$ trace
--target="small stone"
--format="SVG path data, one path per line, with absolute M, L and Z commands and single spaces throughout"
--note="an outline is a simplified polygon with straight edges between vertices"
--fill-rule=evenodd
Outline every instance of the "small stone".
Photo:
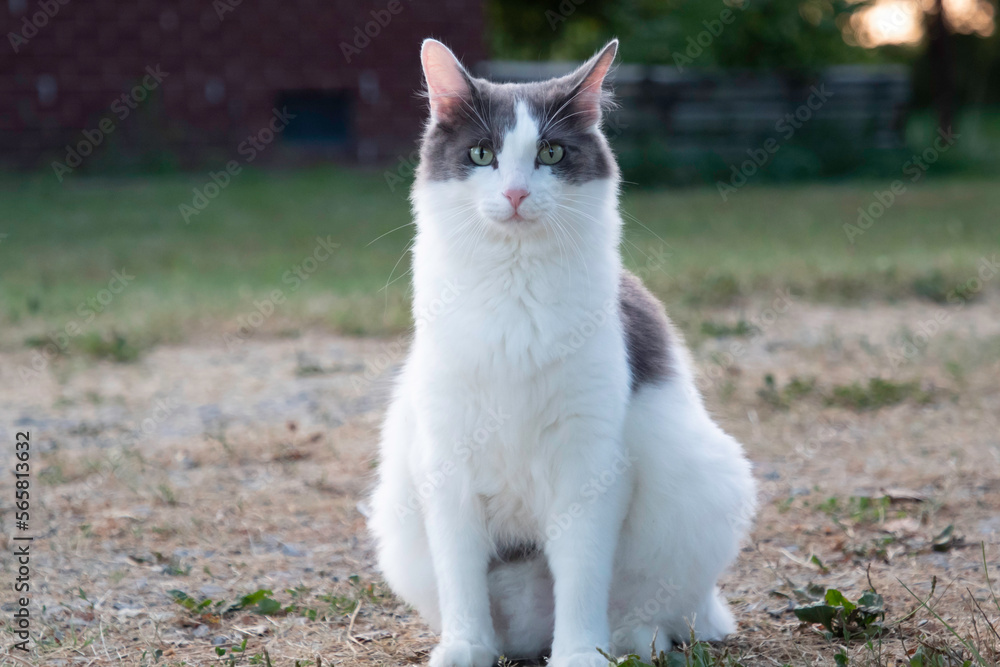
M 977 526 L 977 531 L 982 535 L 990 537 L 1000 532 L 1000 517 L 992 517 L 992 518 L 980 521 Z
M 204 598 L 216 598 L 223 595 L 226 591 L 223 587 L 211 584 L 208 584 L 199 588 L 198 591 Z
M 285 543 L 281 543 L 281 551 L 283 555 L 291 557 L 302 557 L 306 555 L 304 551 L 297 546 L 293 544 Z
M 936 552 L 922 556 L 922 560 L 943 570 L 947 571 L 951 569 L 951 564 L 946 555 L 943 553 Z
M 193 636 L 199 638 L 207 636 L 209 634 L 210 630 L 208 626 L 204 624 L 201 624 L 195 628 L 193 632 Z
M 216 636 L 212 641 L 212 646 L 220 646 L 227 643 L 230 640 L 225 636 Z

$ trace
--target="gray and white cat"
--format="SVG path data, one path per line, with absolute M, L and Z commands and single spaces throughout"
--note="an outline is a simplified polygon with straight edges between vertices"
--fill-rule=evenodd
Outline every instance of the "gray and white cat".
M 413 253 L 415 336 L 384 424 L 370 526 L 377 541 L 379 567 L 390 586 L 442 636 L 429 661 L 435 667 L 489 667 L 502 654 L 514 659 L 549 655 L 550 666 L 606 665 L 594 647 L 620 654 L 689 638 L 720 639 L 735 628 L 733 618 L 715 583 L 736 555 L 755 511 L 755 485 L 741 446 L 712 421 L 695 386 L 689 355 L 658 302 L 620 263 L 619 169 L 599 125 L 609 97 L 603 83 L 617 52 L 616 40 L 570 75 L 539 83 L 497 84 L 471 77 L 445 45 L 427 39 L 421 55 L 431 109 L 412 197 L 418 231 Z

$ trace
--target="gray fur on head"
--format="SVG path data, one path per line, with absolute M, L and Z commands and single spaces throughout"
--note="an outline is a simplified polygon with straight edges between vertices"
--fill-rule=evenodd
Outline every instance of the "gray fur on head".
M 471 146 L 484 145 L 498 153 L 502 148 L 503 137 L 514 126 L 517 102 L 524 102 L 541 129 L 540 143 L 558 143 L 566 148 L 566 158 L 552 168 L 559 176 L 574 184 L 617 175 L 617 167 L 608 142 L 599 129 L 602 113 L 613 105 L 612 95 L 605 82 L 617 52 L 618 40 L 614 40 L 571 74 L 545 81 L 526 83 L 495 83 L 471 76 L 455 58 L 443 89 L 434 89 L 426 72 L 428 65 L 425 58 L 425 78 L 432 111 L 422 140 L 419 177 L 433 181 L 456 179 L 463 180 L 476 168 L 467 155 Z M 446 48 L 437 41 L 430 48 Z

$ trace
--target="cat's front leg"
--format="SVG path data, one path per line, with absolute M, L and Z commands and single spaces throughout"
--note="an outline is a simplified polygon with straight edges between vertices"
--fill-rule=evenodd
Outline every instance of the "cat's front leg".
M 553 667 L 602 667 L 608 663 L 595 649 L 609 650 L 608 607 L 616 547 L 627 500 L 630 477 L 628 459 L 617 444 L 610 440 L 584 449 L 569 474 L 565 476 L 546 530 L 545 552 L 554 580 L 555 614 L 554 640 L 549 665 Z
M 424 502 L 425 517 L 431 554 L 438 587 L 442 624 L 441 643 L 431 652 L 430 667 L 492 667 L 500 653 L 491 618 L 487 574 L 490 550 L 477 497 L 463 492 L 461 475 L 455 475 L 445 480 Z

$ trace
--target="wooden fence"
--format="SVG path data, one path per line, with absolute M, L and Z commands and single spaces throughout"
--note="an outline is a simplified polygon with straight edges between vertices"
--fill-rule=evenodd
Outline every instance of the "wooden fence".
M 775 72 L 685 70 L 667 66 L 622 65 L 613 72 L 612 85 L 620 106 L 607 119 L 606 131 L 627 163 L 628 153 L 640 150 L 644 160 L 685 162 L 709 159 L 718 166 L 744 159 L 773 140 L 777 146 L 791 145 L 817 162 L 837 161 L 832 155 L 849 153 L 853 159 L 840 159 L 845 165 L 867 154 L 902 147 L 910 92 L 909 70 L 903 66 L 830 66 L 812 77 Z M 490 61 L 475 67 L 476 74 L 498 81 L 532 81 L 565 74 L 572 67 L 566 64 Z

